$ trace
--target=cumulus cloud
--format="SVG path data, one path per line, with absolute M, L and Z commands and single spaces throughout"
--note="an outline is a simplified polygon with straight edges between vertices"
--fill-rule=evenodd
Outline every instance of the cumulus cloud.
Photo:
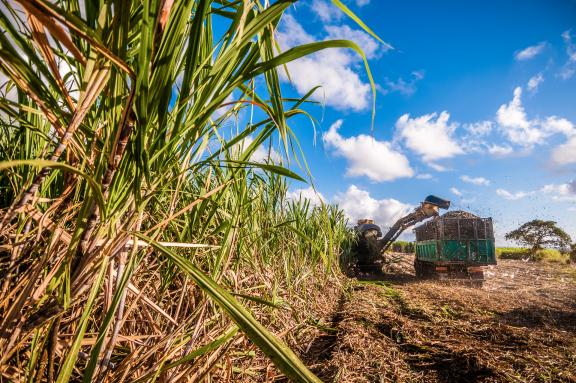
M 536 93 L 540 84 L 544 81 L 544 77 L 543 77 L 542 73 L 538 73 L 538 74 L 530 78 L 527 84 L 527 86 L 528 90 L 532 93 Z
M 305 94 L 313 88 L 319 85 L 323 88 L 315 92 L 311 98 L 341 110 L 351 109 L 355 111 L 365 110 L 370 106 L 371 89 L 369 83 L 361 79 L 357 72 L 364 71 L 361 61 L 361 57 L 355 52 L 349 49 L 327 49 L 299 59 L 286 65 L 293 85 L 300 94 Z M 285 50 L 297 45 L 323 40 L 307 33 L 294 17 L 288 14 L 283 17 L 278 38 L 280 46 Z M 350 38 L 354 40 L 361 46 L 374 58 L 380 51 L 375 41 L 365 33 L 345 26 L 326 26 L 326 38 Z M 289 81 L 288 76 L 281 72 L 283 81 Z M 381 46 L 383 52 L 387 46 Z
M 408 148 L 421 156 L 426 163 L 445 158 L 450 158 L 465 153 L 453 136 L 457 125 L 448 122 L 450 116 L 448 112 L 444 111 L 439 115 L 436 113 L 429 114 L 414 118 L 410 118 L 409 114 L 405 114 L 398 119 L 396 123 L 396 133 L 398 138 L 403 141 Z
M 467 175 L 464 175 L 460 177 L 461 180 L 465 182 L 480 186 L 486 186 L 490 185 L 490 181 L 487 179 L 483 177 L 471 177 Z
M 564 165 L 576 163 L 576 127 L 573 123 L 566 119 L 553 116 L 546 119 L 542 122 L 543 130 L 549 135 L 559 133 L 565 135 L 567 138 L 566 142 L 558 146 L 552 150 L 551 159 L 554 164 L 559 165 Z
M 558 146 L 552 150 L 551 158 L 553 162 L 558 165 L 566 165 L 576 163 L 576 137 L 570 137 L 565 143 Z
M 521 100 L 522 90 L 521 86 L 514 89 L 513 100 L 507 104 L 501 105 L 497 112 L 497 121 L 505 136 L 512 142 L 519 145 L 528 147 L 542 142 L 544 135 L 542 131 L 533 122 L 528 120 L 523 106 Z
M 527 192 L 521 191 L 515 192 L 511 192 L 504 189 L 496 189 L 496 194 L 508 200 L 518 200 L 526 197 L 532 194 L 532 192 Z
M 317 191 L 311 186 L 307 188 L 300 188 L 293 191 L 289 191 L 286 196 L 287 200 L 292 200 L 296 201 L 300 200 L 304 200 L 306 199 L 310 201 L 311 205 L 318 206 L 327 200 L 321 193 Z
M 546 46 L 546 42 L 542 42 L 536 45 L 530 46 L 516 53 L 515 56 L 516 60 L 520 61 L 524 61 L 529 60 L 533 58 L 542 53 Z
M 329 128 L 328 132 L 323 134 L 323 141 L 327 148 L 332 149 L 335 154 L 344 157 L 347 161 L 347 175 L 352 176 L 366 176 L 372 180 L 377 182 L 388 181 L 404 177 L 411 177 L 415 174 L 410 165 L 408 159 L 401 153 L 393 148 L 390 142 L 384 141 L 379 141 L 367 135 L 362 135 L 346 138 L 342 137 L 338 131 L 342 124 L 342 120 L 338 120 Z
M 557 164 L 562 165 L 576 161 L 576 155 L 572 154 L 576 145 L 573 137 L 576 136 L 576 126 L 569 120 L 555 116 L 550 116 L 543 119 L 528 119 L 521 100 L 522 88 L 518 86 L 514 91 L 514 96 L 510 103 L 501 105 L 497 112 L 496 119 L 499 125 L 500 131 L 511 144 L 521 146 L 526 153 L 531 150 L 534 146 L 545 144 L 547 139 L 551 136 L 558 134 L 566 135 L 567 141 L 552 151 L 552 161 Z M 498 155 L 507 155 L 513 153 L 513 148 L 508 145 L 504 146 L 494 145 L 488 150 L 493 154 Z
M 404 146 L 420 156 L 425 163 L 436 171 L 446 171 L 445 166 L 436 161 L 467 153 L 486 152 L 496 157 L 504 157 L 517 153 L 521 155 L 527 154 L 536 146 L 546 144 L 550 137 L 556 135 L 562 135 L 566 137 L 566 142 L 553 150 L 552 155 L 552 162 L 559 165 L 576 162 L 575 145 L 576 125 L 567 119 L 555 116 L 550 116 L 542 118 L 529 118 L 522 103 L 522 87 L 515 87 L 512 100 L 502 105 L 497 109 L 495 120 L 487 120 L 470 123 L 449 122 L 450 114 L 445 111 L 439 114 L 434 113 L 412 118 L 407 114 L 400 117 L 396 123 L 395 140 L 402 142 Z M 496 133 L 500 134 L 505 139 L 498 141 L 493 140 Z
M 576 44 L 572 40 L 571 30 L 567 30 L 562 33 L 562 37 L 564 41 L 565 45 L 566 53 L 568 56 L 568 60 L 561 69 L 559 73 L 560 77 L 565 80 L 571 78 L 576 72 Z
M 451 187 L 450 190 L 450 192 L 457 196 L 461 197 L 464 194 L 456 188 L 455 187 Z
M 537 119 L 528 119 L 521 101 L 522 87 L 517 87 L 514 91 L 514 96 L 510 103 L 501 105 L 497 112 L 497 121 L 503 134 L 510 142 L 527 148 L 531 148 L 535 145 L 545 143 L 545 139 L 554 134 L 560 133 L 569 136 L 576 134 L 576 129 L 572 123 L 566 119 L 553 116 L 548 117 L 543 120 Z
M 574 124 L 568 120 L 564 118 L 559 118 L 555 116 L 551 116 L 546 118 L 545 120 L 539 122 L 543 130 L 546 135 L 552 135 L 558 133 L 563 134 L 568 137 L 576 135 L 576 128 Z
M 372 219 L 385 230 L 403 216 L 409 213 L 414 207 L 408 204 L 403 203 L 395 199 L 376 199 L 371 196 L 369 192 L 361 189 L 354 185 L 350 185 L 346 192 L 337 194 L 334 199 L 344 211 L 351 223 L 355 224 L 357 220 L 367 218 Z

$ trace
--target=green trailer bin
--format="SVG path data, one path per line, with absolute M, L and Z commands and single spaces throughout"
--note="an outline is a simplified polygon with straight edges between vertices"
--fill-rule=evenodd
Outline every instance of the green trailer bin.
M 431 277 L 439 279 L 472 279 L 480 282 L 484 279 L 482 266 L 492 265 L 496 264 L 496 257 L 492 218 L 481 218 L 467 212 L 457 211 L 447 213 L 423 224 L 415 229 L 416 237 L 416 257 L 415 262 L 416 276 L 422 278 Z

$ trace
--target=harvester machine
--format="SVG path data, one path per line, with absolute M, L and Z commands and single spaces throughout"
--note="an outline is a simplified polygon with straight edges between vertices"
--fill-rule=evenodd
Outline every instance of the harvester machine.
M 482 266 L 496 264 L 493 227 L 491 218 L 481 218 L 469 213 L 461 211 L 449 212 L 440 217 L 439 210 L 450 208 L 450 201 L 430 195 L 414 211 L 398 220 L 383 236 L 380 227 L 371 220 L 365 219 L 359 221 L 355 229 L 358 237 L 357 248 L 357 265 L 360 271 L 370 273 L 379 272 L 382 267 L 383 254 L 406 229 L 420 222 L 428 221 L 414 229 L 416 235 L 414 268 L 416 276 L 421 279 L 460 280 L 468 281 L 477 286 L 481 286 L 484 279 Z

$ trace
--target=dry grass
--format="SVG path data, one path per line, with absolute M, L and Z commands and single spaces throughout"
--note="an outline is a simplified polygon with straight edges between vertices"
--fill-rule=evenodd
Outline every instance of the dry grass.
M 324 381 L 347 382 L 571 382 L 576 381 L 576 269 L 571 266 L 527 264 L 521 261 L 501 261 L 499 265 L 488 270 L 484 289 L 474 289 L 469 287 L 417 281 L 408 273 L 411 269 L 407 261 L 404 274 L 396 275 L 392 282 L 372 282 L 352 281 L 332 317 L 336 332 L 318 337 L 323 341 L 322 347 L 310 350 L 306 355 Z

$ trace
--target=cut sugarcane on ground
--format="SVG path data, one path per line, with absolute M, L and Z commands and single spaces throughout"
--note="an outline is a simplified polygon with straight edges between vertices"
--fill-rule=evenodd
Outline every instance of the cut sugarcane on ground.
M 476 289 L 460 285 L 416 280 L 411 266 L 412 258 L 405 255 L 404 260 L 374 280 L 352 279 L 322 323 L 325 328 L 312 342 L 300 345 L 305 358 L 311 366 L 325 381 L 350 382 L 576 382 L 576 267 L 568 265 L 537 263 L 509 260 L 501 260 L 498 266 L 487 268 L 484 288 Z

